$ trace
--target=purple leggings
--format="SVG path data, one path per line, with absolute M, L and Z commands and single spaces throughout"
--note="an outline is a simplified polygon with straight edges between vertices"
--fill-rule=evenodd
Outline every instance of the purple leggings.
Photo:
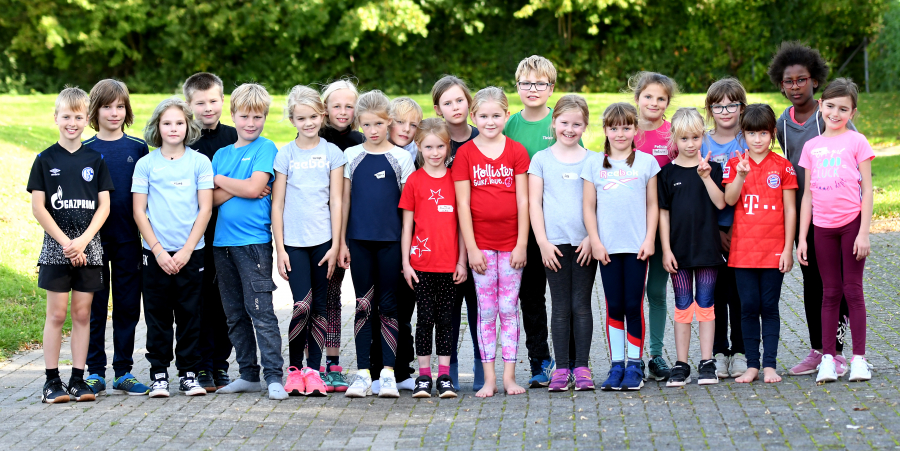
M 836 338 L 833 331 L 837 329 L 841 301 L 844 296 L 848 305 L 853 348 L 853 355 L 864 355 L 866 339 L 866 309 L 862 285 L 863 273 L 865 266 L 865 258 L 858 261 L 853 253 L 853 246 L 861 226 L 861 215 L 843 227 L 833 228 L 815 227 L 814 241 L 819 271 L 823 281 L 822 324 L 823 353 L 832 355 L 836 354 Z

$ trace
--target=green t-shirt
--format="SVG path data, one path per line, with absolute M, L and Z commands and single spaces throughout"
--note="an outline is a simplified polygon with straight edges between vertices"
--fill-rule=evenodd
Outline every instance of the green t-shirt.
M 548 107 L 549 111 L 545 117 L 538 121 L 528 121 L 523 118 L 521 111 L 511 116 L 504 128 L 504 135 L 523 145 L 526 149 L 531 159 L 536 153 L 553 145 L 556 141 L 554 131 L 551 129 L 553 109 Z M 580 139 L 578 144 L 583 145 Z

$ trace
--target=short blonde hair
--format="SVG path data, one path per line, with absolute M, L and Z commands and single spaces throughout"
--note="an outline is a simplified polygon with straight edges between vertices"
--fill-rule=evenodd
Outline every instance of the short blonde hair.
M 706 132 L 706 125 L 704 120 L 697 108 L 689 107 L 682 107 L 676 111 L 671 120 L 670 135 L 668 141 L 670 156 L 673 158 L 677 157 L 678 153 L 676 144 L 676 140 L 690 134 L 703 136 Z
M 162 146 L 162 137 L 158 127 L 162 116 L 169 108 L 178 108 L 184 115 L 187 126 L 184 142 L 186 146 L 194 143 L 200 138 L 201 134 L 200 126 L 194 120 L 192 111 L 189 105 L 183 100 L 177 97 L 171 97 L 160 102 L 154 110 L 144 129 L 144 140 L 152 147 L 158 148 Z
M 526 76 L 530 72 L 534 72 L 539 77 L 546 77 L 551 84 L 555 84 L 557 79 L 557 72 L 555 66 L 547 59 L 538 55 L 533 55 L 524 59 L 519 63 L 515 73 L 516 82 L 520 81 L 522 77 Z
M 326 114 L 328 114 L 327 106 L 330 95 L 336 91 L 345 89 L 351 91 L 358 100 L 359 94 L 356 84 L 352 78 L 345 77 L 339 80 L 329 83 L 322 92 L 321 97 L 322 102 L 326 107 Z M 354 112 L 354 115 L 348 127 L 351 129 L 357 129 L 357 121 L 358 113 Z M 324 127 L 331 127 L 331 122 L 326 119 Z
M 450 143 L 451 139 L 448 125 L 444 119 L 440 118 L 429 118 L 421 121 L 414 139 L 418 149 L 416 160 L 419 167 L 424 167 L 424 158 L 421 151 L 421 144 L 427 136 L 434 135 L 447 145 L 447 152 L 444 159 L 445 166 L 451 156 Z
M 507 97 L 501 88 L 493 86 L 489 86 L 478 91 L 473 98 L 470 107 L 470 114 L 476 113 L 479 108 L 484 104 L 488 102 L 495 102 L 502 108 L 504 112 L 508 112 L 508 99 Z
M 388 97 L 381 91 L 376 89 L 366 92 L 358 97 L 355 117 L 358 118 L 363 114 L 369 113 L 374 114 L 385 120 L 391 120 L 391 103 Z
M 238 87 L 232 92 L 230 100 L 230 110 L 232 115 L 240 111 L 260 112 L 267 117 L 272 100 L 265 87 L 260 84 L 254 83 L 244 83 Z
M 74 112 L 82 112 L 87 113 L 89 109 L 89 96 L 85 91 L 77 87 L 66 86 L 58 95 L 55 102 L 54 117 L 58 114 L 60 108 L 64 107 L 70 109 Z
M 325 105 L 316 90 L 307 86 L 302 85 L 298 85 L 293 87 L 288 95 L 284 112 L 284 118 L 293 119 L 294 108 L 299 105 L 303 105 L 311 108 L 319 114 L 324 116 L 327 113 Z
M 391 103 L 389 115 L 394 121 L 402 120 L 411 116 L 415 116 L 415 122 L 421 122 L 424 116 L 421 106 L 411 98 L 407 97 L 397 97 Z

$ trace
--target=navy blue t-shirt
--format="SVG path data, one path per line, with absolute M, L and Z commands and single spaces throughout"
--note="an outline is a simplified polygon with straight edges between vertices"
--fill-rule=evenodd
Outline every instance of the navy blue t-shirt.
M 121 138 L 114 141 L 101 140 L 96 135 L 82 142 L 103 155 L 105 163 L 109 170 L 115 189 L 110 192 L 110 210 L 108 218 L 101 229 L 100 235 L 103 244 L 112 243 L 122 243 L 140 240 L 140 235 L 133 216 L 133 201 L 131 190 L 133 173 L 138 160 L 150 152 L 146 142 L 138 138 L 126 134 Z
M 375 241 L 400 241 L 402 227 L 401 212 L 398 207 L 403 185 L 414 170 L 414 166 L 409 152 L 397 146 L 387 152 L 378 154 L 367 152 L 361 144 L 347 149 L 345 153 L 348 163 L 344 165 L 344 178 L 351 180 L 350 209 L 346 235 L 348 239 Z

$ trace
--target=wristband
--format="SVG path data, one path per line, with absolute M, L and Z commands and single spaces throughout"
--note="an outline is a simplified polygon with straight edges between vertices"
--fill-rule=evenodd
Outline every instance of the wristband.
M 151 247 L 149 250 L 152 251 L 155 246 L 161 244 L 158 242 L 156 243 L 152 246 Z
M 158 259 L 159 255 L 160 255 L 165 252 L 164 250 L 159 253 L 155 255 L 155 259 Z

